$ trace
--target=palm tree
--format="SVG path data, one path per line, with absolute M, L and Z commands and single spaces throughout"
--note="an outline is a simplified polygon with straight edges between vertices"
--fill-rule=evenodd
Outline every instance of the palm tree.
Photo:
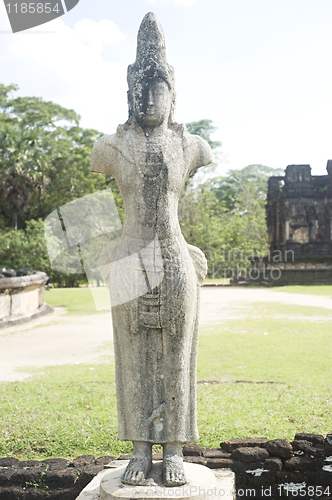
M 42 195 L 47 182 L 45 171 L 46 156 L 43 147 L 43 138 L 41 132 L 35 129 L 29 129 L 18 122 L 13 124 L 6 122 L 1 124 L 0 129 L 0 197 L 5 198 L 12 213 L 12 224 L 15 230 L 17 230 L 17 220 L 18 214 L 22 214 L 26 209 L 31 195 L 34 190 L 38 189 Z

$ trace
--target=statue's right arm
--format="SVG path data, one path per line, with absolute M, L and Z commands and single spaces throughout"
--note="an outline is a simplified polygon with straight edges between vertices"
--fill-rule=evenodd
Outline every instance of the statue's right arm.
M 96 142 L 92 149 L 91 158 L 90 171 L 96 172 L 108 175 L 114 177 L 115 172 L 116 158 L 116 150 L 113 145 L 114 139 L 114 135 L 104 135 L 100 140 Z

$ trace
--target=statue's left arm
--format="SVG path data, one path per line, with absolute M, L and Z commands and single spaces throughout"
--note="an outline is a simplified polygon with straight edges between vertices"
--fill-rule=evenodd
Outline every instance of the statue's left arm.
M 196 135 L 191 135 L 191 139 L 193 155 L 190 167 L 189 173 L 203 166 L 209 165 L 212 161 L 212 151 L 210 146 L 207 141 Z
M 91 158 L 90 170 L 94 172 L 105 174 L 110 176 L 115 177 L 116 155 L 116 151 L 113 146 L 114 140 L 115 135 L 104 135 L 100 140 L 96 142 L 92 149 Z

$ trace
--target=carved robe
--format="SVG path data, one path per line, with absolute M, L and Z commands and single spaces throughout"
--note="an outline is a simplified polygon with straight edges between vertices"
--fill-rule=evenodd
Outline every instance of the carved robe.
M 186 243 L 181 233 L 177 216 L 177 206 L 181 191 L 191 171 L 212 161 L 204 153 L 203 140 L 184 131 L 174 131 L 169 129 L 165 137 L 156 142 L 144 136 L 142 129 L 134 128 L 128 130 L 118 129 L 118 133 L 112 136 L 104 136 L 95 146 L 92 153 L 91 170 L 115 176 L 124 201 L 126 216 L 123 233 L 120 241 L 103 252 L 100 263 L 104 278 L 110 289 L 112 311 L 118 418 L 118 435 L 120 440 L 145 441 L 156 443 L 194 441 L 198 439 L 196 420 L 196 375 L 200 286 L 206 274 L 206 259 L 200 250 Z

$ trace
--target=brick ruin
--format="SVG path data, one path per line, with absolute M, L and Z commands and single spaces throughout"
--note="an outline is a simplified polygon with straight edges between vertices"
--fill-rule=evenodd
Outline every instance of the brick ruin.
M 284 176 L 270 178 L 268 184 L 268 193 L 266 210 L 270 249 L 290 250 L 294 251 L 295 256 L 332 256 L 332 159 L 327 164 L 328 175 L 318 176 L 311 176 L 311 165 L 289 165 L 286 169 Z
M 315 176 L 311 175 L 311 165 L 289 165 L 286 169 L 284 176 L 271 177 L 268 182 L 268 191 L 266 209 L 266 217 L 269 241 L 269 254 L 263 259 L 254 258 L 251 276 L 251 281 L 264 282 L 270 285 L 293 284 L 332 284 L 332 160 L 327 161 L 327 175 Z
M 303 433 L 296 433 L 294 440 L 259 438 L 231 439 L 220 443 L 220 448 L 204 450 L 200 445 L 193 443 L 187 444 L 182 448 L 185 462 L 200 464 L 217 471 L 231 470 L 235 475 L 235 491 L 234 500 L 258 500 L 263 499 L 278 500 L 332 500 L 332 434 L 323 435 Z M 75 500 L 82 490 L 97 474 L 105 469 L 110 469 L 125 465 L 124 460 L 129 460 L 131 455 L 123 455 L 119 457 L 105 456 L 97 458 L 91 455 L 84 455 L 72 460 L 61 458 L 53 458 L 40 461 L 34 460 L 19 461 L 16 457 L 0 457 L 0 500 Z M 153 460 L 162 460 L 162 455 L 153 455 Z M 221 500 L 225 494 L 225 491 L 220 494 Z M 96 492 L 95 499 L 100 498 Z

